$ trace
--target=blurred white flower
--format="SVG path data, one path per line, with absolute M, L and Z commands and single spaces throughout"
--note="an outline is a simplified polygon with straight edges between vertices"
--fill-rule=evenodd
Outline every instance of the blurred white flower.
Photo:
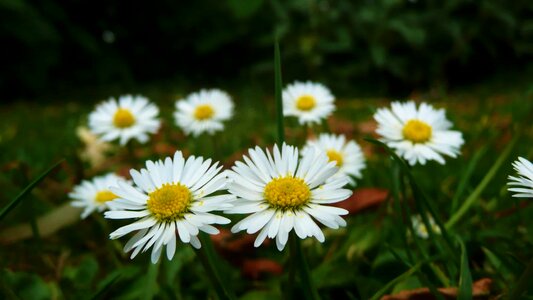
M 159 129 L 160 123 L 158 117 L 159 110 L 155 104 L 149 102 L 147 98 L 140 96 L 125 95 L 119 97 L 118 101 L 112 98 L 98 105 L 95 110 L 89 116 L 89 126 L 92 132 L 100 136 L 103 141 L 112 141 L 118 138 L 121 145 L 125 145 L 130 139 L 134 138 L 143 143 L 147 142 L 149 138 L 148 134 L 153 134 Z
M 223 122 L 229 120 L 233 115 L 234 105 L 229 95 L 224 91 L 217 89 L 207 89 L 188 95 L 187 97 L 176 102 L 176 110 L 174 114 L 176 124 L 187 134 L 191 134 L 197 136 L 204 132 L 210 134 L 214 134 L 214 132 L 223 130 L 224 126 Z
M 352 186 L 356 183 L 352 177 L 361 178 L 361 170 L 365 168 L 365 159 L 362 151 L 359 145 L 353 141 L 346 141 L 345 135 L 324 134 L 320 134 L 317 140 L 308 140 L 302 151 L 303 156 L 309 151 L 310 147 L 315 147 L 326 153 L 330 161 L 335 161 L 339 171 L 335 174 L 333 178 L 343 175 L 350 175 L 347 177 Z
M 442 155 L 456 157 L 460 152 L 460 148 L 464 142 L 461 132 L 449 130 L 452 125 L 446 118 L 444 109 L 435 109 L 430 105 L 422 102 L 418 108 L 413 100 L 405 103 L 395 102 L 392 103 L 391 108 L 379 108 L 373 117 L 378 123 L 377 133 L 383 136 L 382 141 L 395 150 L 397 154 L 407 160 L 411 166 L 419 163 L 423 165 L 430 160 L 434 160 L 442 164 L 446 163 Z
M 282 94 L 283 98 L 283 111 L 285 116 L 294 116 L 298 117 L 299 123 L 304 124 L 320 123 L 321 119 L 325 119 L 335 110 L 334 101 L 334 97 L 326 86 L 319 83 L 314 83 L 309 81 L 305 82 L 297 82 L 289 85 L 284 89 Z
M 514 192 L 513 197 L 533 198 L 533 164 L 523 157 L 519 157 L 513 164 L 514 169 L 518 172 L 519 177 L 509 176 L 508 189 L 510 192 Z

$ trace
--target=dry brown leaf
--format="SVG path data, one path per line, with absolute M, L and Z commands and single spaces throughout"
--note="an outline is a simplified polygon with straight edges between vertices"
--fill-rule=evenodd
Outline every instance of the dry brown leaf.
M 402 291 L 394 295 L 387 295 L 382 297 L 381 300 L 429 300 L 436 299 L 431 293 L 428 288 L 419 288 L 412 290 L 406 291 Z M 484 299 L 489 299 L 492 282 L 491 278 L 484 278 L 477 281 L 473 283 L 472 289 L 473 299 L 479 300 Z M 439 288 L 438 291 L 447 299 L 456 299 L 458 292 L 458 288 L 454 287 L 448 288 Z
M 351 197 L 343 201 L 331 205 L 348 210 L 350 214 L 354 214 L 366 209 L 379 205 L 387 199 L 389 192 L 387 189 L 377 188 L 362 188 L 355 190 Z

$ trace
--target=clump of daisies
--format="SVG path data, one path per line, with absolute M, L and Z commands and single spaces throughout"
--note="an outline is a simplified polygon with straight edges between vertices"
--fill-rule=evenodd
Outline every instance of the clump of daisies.
M 421 238 L 426 239 L 429 237 L 429 231 L 427 227 L 424 223 L 421 216 L 419 215 L 412 215 L 411 218 L 412 228 L 413 228 L 416 235 Z M 440 234 L 441 232 L 440 228 L 437 225 L 432 217 L 428 215 L 428 222 L 430 226 L 430 230 L 434 233 L 436 234 Z
M 121 145 L 125 145 L 130 139 L 135 139 L 142 143 L 149 141 L 149 135 L 157 132 L 160 126 L 160 120 L 157 118 L 159 113 L 158 107 L 146 98 L 142 96 L 123 95 L 117 100 L 112 98 L 98 105 L 95 110 L 89 116 L 89 126 L 91 131 L 99 136 L 104 141 L 112 141 L 118 139 Z
M 109 202 L 119 197 L 112 192 L 111 192 L 110 188 L 118 185 L 119 182 L 127 183 L 124 178 L 109 172 L 108 174 L 95 177 L 91 180 L 83 180 L 79 185 L 75 186 L 69 196 L 72 200 L 71 205 L 75 207 L 79 207 L 83 208 L 81 216 L 83 219 L 90 215 L 92 212 L 97 211 L 101 212 L 109 209 Z
M 314 220 L 328 227 L 336 229 L 347 224 L 341 215 L 349 214 L 347 210 L 328 205 L 348 198 L 353 192 L 341 188 L 348 183 L 348 179 L 344 174 L 329 180 L 338 170 L 335 162 L 331 162 L 324 152 L 311 148 L 299 159 L 298 148 L 284 144 L 280 150 L 276 144 L 271 152 L 257 147 L 248 151 L 249 157 L 243 156 L 244 162 L 237 161 L 228 175 L 231 180 L 228 191 L 238 197 L 233 208 L 226 210 L 227 213 L 244 214 L 251 214 L 233 226 L 231 230 L 235 232 L 243 230 L 250 234 L 259 233 L 253 246 L 258 247 L 267 237 L 276 239 L 277 248 L 281 251 L 287 243 L 289 232 L 294 230 L 297 236 L 302 239 L 313 236 L 322 243 L 325 239 L 324 234 Z
M 514 169 L 518 173 L 519 177 L 511 176 L 508 177 L 509 180 L 508 185 L 509 186 L 508 190 L 514 193 L 512 197 L 533 198 L 533 164 L 523 157 L 519 157 L 513 164 Z
M 379 108 L 373 117 L 378 123 L 377 133 L 383 137 L 382 141 L 395 150 L 397 154 L 409 162 L 410 166 L 419 163 L 423 165 L 428 161 L 435 160 L 441 164 L 445 164 L 444 156 L 456 157 L 460 152 L 460 148 L 464 142 L 461 132 L 450 130 L 452 124 L 446 118 L 444 109 L 436 109 L 426 103 L 421 103 L 418 108 L 414 101 L 404 102 L 393 102 L 390 108 Z
M 353 177 L 358 178 L 362 177 L 361 171 L 366 167 L 365 158 L 360 146 L 355 142 L 351 140 L 347 141 L 345 135 L 324 134 L 320 134 L 317 140 L 308 140 L 302 151 L 303 156 L 313 147 L 321 151 L 325 152 L 329 160 L 330 161 L 334 161 L 339 170 L 334 176 L 334 177 L 346 175 L 351 185 L 356 185 Z
M 334 101 L 334 97 L 329 89 L 325 86 L 321 84 L 308 81 L 306 82 L 300 82 L 296 81 L 285 88 L 282 93 L 283 103 L 283 112 L 285 116 L 294 116 L 298 118 L 300 124 L 307 124 L 320 123 L 321 119 L 325 119 L 335 110 Z
M 191 134 L 197 136 L 205 132 L 209 134 L 213 134 L 224 129 L 223 122 L 229 120 L 233 115 L 234 104 L 228 93 L 218 89 L 204 89 L 189 95 L 184 99 L 176 101 L 176 110 L 174 114 L 176 124 L 187 134 Z
M 131 258 L 135 257 L 139 252 L 152 248 L 151 261 L 156 264 L 165 245 L 168 260 L 174 256 L 178 237 L 184 243 L 189 243 L 196 248 L 201 247 L 198 235 L 200 230 L 209 234 L 218 234 L 219 230 L 211 224 L 226 224 L 231 221 L 224 217 L 211 213 L 215 211 L 225 210 L 232 207 L 232 201 L 236 198 L 230 194 L 212 194 L 226 189 L 227 179 L 225 173 L 219 173 L 222 167 L 208 159 L 191 156 L 185 159 L 179 150 L 172 158 L 168 157 L 163 160 L 146 162 L 146 167 L 138 171 L 133 169 L 130 171 L 134 185 L 123 182 L 119 182 L 118 186 L 110 190 L 119 197 L 108 205 L 113 209 L 105 213 L 105 217 L 111 219 L 133 219 L 131 224 L 121 227 L 109 235 L 113 239 L 119 238 L 132 232 L 137 232 L 125 245 L 124 252 L 132 251 Z

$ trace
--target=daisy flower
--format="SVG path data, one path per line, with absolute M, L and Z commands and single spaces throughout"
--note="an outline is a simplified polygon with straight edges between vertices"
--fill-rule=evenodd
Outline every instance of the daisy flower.
M 412 226 L 416 235 L 420 237 L 421 238 L 426 239 L 429 237 L 429 233 L 427 228 L 423 222 L 421 216 L 419 215 L 412 215 L 411 218 Z M 434 220 L 431 216 L 428 216 L 428 221 L 430 226 L 433 233 L 439 234 L 441 233 L 440 229 L 437 225 Z
M 201 157 L 190 156 L 186 160 L 178 150 L 172 158 L 168 157 L 163 161 L 146 161 L 146 167 L 138 171 L 133 169 L 129 171 L 136 186 L 119 181 L 118 187 L 110 190 L 120 198 L 110 203 L 112 210 L 105 213 L 105 217 L 111 219 L 135 219 L 132 223 L 118 229 L 110 234 L 110 239 L 116 239 L 132 232 L 137 231 L 135 235 L 125 245 L 124 251 L 128 252 L 133 249 L 131 256 L 133 258 L 141 251 L 146 251 L 152 246 L 151 260 L 154 264 L 158 260 L 165 245 L 168 260 L 174 257 L 177 237 L 184 243 L 189 243 L 197 249 L 201 247 L 197 234 L 201 231 L 211 234 L 216 234 L 220 232 L 210 224 L 227 224 L 231 220 L 211 213 L 217 210 L 224 210 L 232 207 L 231 203 L 235 197 L 228 194 L 212 195 L 226 188 L 227 178 L 224 173 L 219 173 L 222 167 L 218 163 L 211 164 L 211 159 L 205 160 Z
M 243 230 L 250 234 L 260 231 L 253 246 L 258 247 L 267 237 L 276 239 L 277 248 L 281 251 L 286 245 L 289 232 L 294 229 L 297 236 L 302 239 L 313 236 L 322 243 L 325 238 L 315 220 L 328 227 L 336 229 L 347 224 L 340 216 L 348 214 L 347 210 L 326 205 L 344 200 L 350 196 L 353 192 L 342 188 L 348 181 L 347 176 L 340 176 L 330 181 L 325 182 L 337 172 L 336 163 L 328 161 L 326 154 L 312 148 L 299 160 L 297 148 L 283 144 L 281 151 L 275 144 L 272 154 L 257 147 L 248 151 L 250 158 L 243 156 L 244 162 L 237 161 L 228 176 L 231 180 L 228 191 L 238 197 L 232 209 L 226 210 L 226 213 L 251 214 L 233 226 L 231 230 L 235 232 Z
M 126 182 L 125 179 L 112 173 L 104 175 L 95 177 L 91 180 L 84 180 L 78 185 L 74 187 L 72 192 L 68 196 L 74 200 L 70 204 L 75 207 L 80 207 L 84 208 L 81 216 L 82 220 L 96 210 L 100 212 L 109 209 L 109 202 L 119 197 L 109 190 L 110 188 L 117 185 L 119 181 L 122 182 Z
M 354 185 L 355 183 L 352 177 L 361 178 L 361 170 L 365 168 L 365 158 L 359 145 L 353 141 L 346 141 L 345 135 L 324 134 L 320 134 L 317 140 L 308 140 L 302 151 L 304 155 L 311 147 L 315 147 L 326 153 L 330 161 L 335 161 L 339 171 L 334 177 L 342 175 L 349 175 L 348 178 L 350 184 Z
M 176 102 L 176 110 L 174 114 L 176 124 L 187 134 L 191 134 L 197 136 L 204 132 L 211 134 L 224 128 L 223 122 L 232 118 L 234 105 L 229 95 L 224 91 L 217 89 L 207 89 L 188 95 L 187 97 Z
M 395 150 L 397 154 L 407 160 L 411 166 L 419 163 L 423 165 L 430 160 L 434 160 L 443 165 L 445 162 L 443 155 L 455 157 L 460 153 L 460 148 L 464 142 L 461 132 L 449 130 L 452 125 L 446 118 L 444 109 L 434 109 L 430 104 L 422 103 L 418 108 L 413 100 L 405 103 L 393 102 L 390 109 L 386 108 L 379 108 L 373 117 L 378 123 L 377 133 L 383 136 L 382 141 Z
M 297 116 L 300 124 L 307 124 L 318 123 L 323 119 L 327 118 L 335 109 L 334 103 L 334 97 L 328 88 L 319 83 L 314 83 L 309 81 L 305 82 L 297 82 L 289 85 L 284 89 L 282 94 L 283 100 L 283 108 L 285 116 Z
M 533 198 L 533 164 L 529 161 L 522 157 L 518 157 L 518 159 L 513 164 L 514 169 L 518 172 L 519 177 L 510 176 L 508 177 L 509 181 L 508 186 L 514 186 L 507 189 L 511 192 L 516 192 L 512 197 Z
M 147 98 L 140 96 L 124 95 L 119 97 L 118 101 L 112 98 L 98 105 L 95 110 L 89 116 L 89 126 L 91 131 L 100 136 L 103 141 L 110 141 L 119 139 L 121 145 L 125 145 L 130 139 L 134 138 L 143 143 L 147 142 L 149 138 L 148 134 L 157 132 L 160 126 L 160 122 L 157 118 L 159 111 L 156 105 L 149 102 Z

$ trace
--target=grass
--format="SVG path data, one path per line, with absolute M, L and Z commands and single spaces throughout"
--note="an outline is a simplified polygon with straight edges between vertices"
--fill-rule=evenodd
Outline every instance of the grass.
M 448 159 L 445 167 L 434 163 L 398 171 L 398 177 L 393 176 L 396 165 L 380 147 L 364 141 L 364 137 L 374 137 L 372 115 L 376 108 L 388 105 L 390 99 L 343 98 L 338 101 L 337 111 L 328 124 L 316 127 L 315 131 L 326 130 L 344 134 L 361 144 L 367 157 L 367 167 L 356 189 L 379 187 L 391 191 L 390 199 L 375 207 L 349 216 L 347 229 L 325 230 L 326 242 L 322 244 L 310 239 L 302 241 L 302 249 L 307 257 L 312 276 L 322 298 L 377 299 L 382 295 L 427 286 L 434 290 L 449 283 L 449 287 L 458 287 L 462 299 L 468 299 L 470 283 L 485 277 L 493 280 L 491 297 L 510 295 L 518 281 L 522 293 L 533 292 L 523 287 L 523 272 L 531 272 L 530 260 L 533 255 L 533 207 L 530 200 L 514 200 L 506 191 L 506 177 L 514 172 L 510 164 L 518 156 L 533 158 L 531 143 L 533 136 L 533 92 L 529 86 L 518 83 L 504 88 L 488 83 L 444 95 L 431 102 L 438 107 L 444 107 L 455 128 L 462 131 L 466 142 L 458 159 Z M 46 103 L 14 103 L 0 108 L 0 183 L 0 207 L 4 208 L 43 170 L 62 158 L 67 161 L 52 172 L 3 219 L 0 228 L 0 273 L 0 298 L 62 299 L 96 297 L 127 299 L 148 298 L 167 299 L 202 299 L 214 294 L 204 270 L 189 247 L 179 246 L 174 261 L 162 260 L 156 268 L 149 266 L 149 255 L 141 255 L 132 262 L 121 250 L 121 242 L 109 241 L 106 236 L 121 222 L 109 222 L 95 215 L 43 236 L 38 240 L 31 238 L 6 242 L 1 233 L 14 226 L 30 226 L 29 208 L 38 216 L 53 212 L 69 201 L 67 193 L 82 179 L 110 170 L 126 175 L 130 167 L 141 167 L 145 159 L 163 158 L 179 148 L 189 154 L 212 155 L 229 167 L 248 148 L 256 145 L 269 146 L 278 140 L 273 95 L 250 89 L 230 91 L 238 103 L 235 118 L 227 124 L 227 130 L 217 135 L 216 153 L 210 150 L 213 140 L 206 138 L 196 140 L 186 137 L 173 124 L 173 100 L 189 91 L 161 91 L 150 87 L 143 93 L 159 105 L 164 122 L 163 129 L 146 145 L 137 145 L 136 161 L 121 160 L 124 150 L 115 148 L 108 154 L 108 163 L 95 168 L 78 157 L 83 145 L 76 135 L 76 127 L 86 124 L 87 115 L 98 100 L 86 102 L 69 101 Z M 244 242 L 229 249 L 228 242 L 239 241 L 244 235 L 240 234 L 214 246 L 224 259 L 220 262 L 225 282 L 230 282 L 240 299 L 268 299 L 282 297 L 289 264 L 288 251 L 279 253 L 272 244 L 254 249 Z M 446 226 L 449 237 L 433 236 L 429 239 L 419 239 L 408 232 L 406 216 L 419 210 L 433 209 L 436 218 L 454 225 Z M 285 141 L 300 146 L 305 139 L 305 129 L 299 127 L 294 119 L 285 119 Z M 281 275 L 273 271 L 272 265 L 285 267 Z M 410 188 L 404 172 L 416 185 L 415 189 Z M 419 191 L 428 203 L 418 202 Z M 509 145 L 519 133 L 517 143 L 510 149 Z M 259 264 L 256 259 L 265 259 L 268 263 Z M 457 221 L 453 218 L 459 211 L 461 215 Z M 410 204 L 397 207 L 400 202 Z

